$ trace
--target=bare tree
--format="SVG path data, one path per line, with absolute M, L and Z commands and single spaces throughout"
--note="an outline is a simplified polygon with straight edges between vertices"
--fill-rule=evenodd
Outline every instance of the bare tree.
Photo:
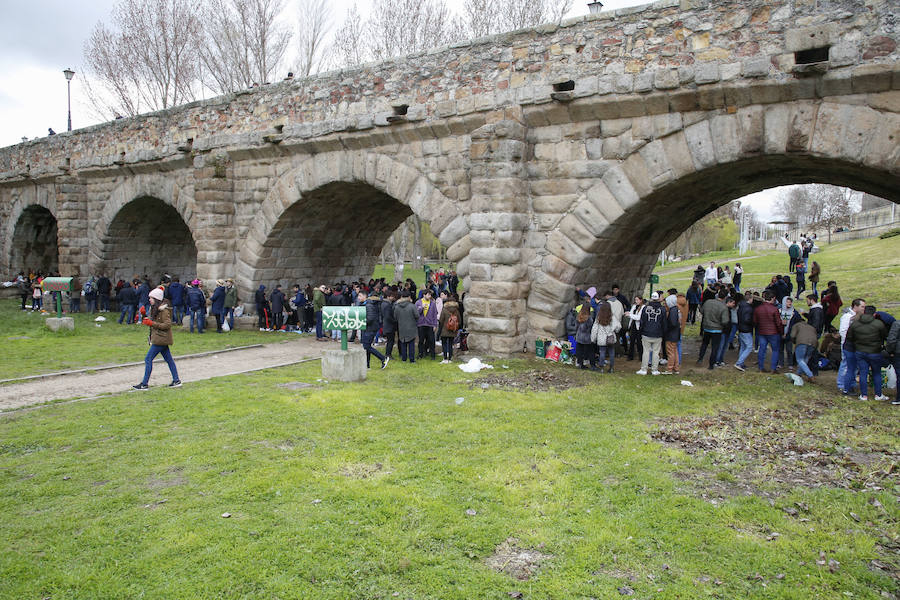
M 354 5 L 334 37 L 334 52 L 345 66 L 354 66 L 370 60 L 381 60 L 409 54 L 458 41 L 464 36 L 462 22 L 448 7 L 444 0 L 374 0 L 367 23 L 363 23 Z
M 145 2 L 141 0 L 121 0 L 113 9 L 111 27 L 98 22 L 84 47 L 86 79 L 94 82 L 90 89 L 89 96 L 96 109 L 109 119 L 119 114 L 134 115 L 146 110 L 162 109 L 195 99 L 198 65 L 195 58 L 201 29 L 200 19 L 194 3 L 189 0 L 159 0 L 155 2 Z
M 392 256 L 394 264 L 394 280 L 399 282 L 402 278 L 404 269 L 408 232 L 408 221 L 405 221 L 392 235 Z
M 296 62 L 296 70 L 297 74 L 304 77 L 318 72 L 325 61 L 323 49 L 323 44 L 330 27 L 331 13 L 329 0 L 301 0 L 299 4 L 299 20 L 297 32 L 299 50 Z
M 248 88 L 255 83 L 264 84 L 275 79 L 291 39 L 291 30 L 281 22 L 285 4 L 283 0 L 207 0 L 203 13 L 204 31 L 204 42 L 200 47 L 199 57 L 204 69 L 204 83 L 216 93 L 226 93 Z
M 558 23 L 571 8 L 575 0 L 466 0 L 463 8 L 466 30 L 470 36 L 477 37 L 520 29 L 550 22 Z

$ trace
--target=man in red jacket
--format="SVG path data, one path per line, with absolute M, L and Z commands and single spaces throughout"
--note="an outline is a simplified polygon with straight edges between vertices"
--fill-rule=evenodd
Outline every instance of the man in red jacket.
M 768 372 L 765 368 L 765 358 L 767 346 L 771 346 L 772 353 L 770 361 L 771 367 L 771 372 L 776 372 L 782 334 L 784 325 L 778 309 L 775 305 L 775 294 L 767 289 L 763 294 L 764 302 L 754 309 L 753 318 L 754 325 L 757 329 L 757 335 L 759 346 L 758 357 L 758 365 L 760 372 Z

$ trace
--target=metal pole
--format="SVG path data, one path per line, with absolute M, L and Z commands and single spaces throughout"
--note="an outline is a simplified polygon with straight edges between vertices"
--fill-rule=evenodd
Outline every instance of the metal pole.
M 348 350 L 348 334 L 346 329 L 342 329 L 341 332 L 341 348 L 344 352 Z
M 68 131 L 72 130 L 71 106 L 71 80 L 67 78 L 67 85 L 68 107 Z

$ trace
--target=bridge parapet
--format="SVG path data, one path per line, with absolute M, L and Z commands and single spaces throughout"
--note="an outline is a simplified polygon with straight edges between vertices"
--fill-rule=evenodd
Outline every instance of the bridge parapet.
M 559 25 L 547 25 L 474 40 L 359 68 L 336 71 L 306 79 L 287 81 L 0 149 L 0 181 L 47 177 L 78 170 L 103 170 L 152 162 L 180 160 L 185 154 L 215 150 L 257 149 L 275 153 L 274 146 L 305 145 L 318 152 L 313 141 L 333 135 L 361 140 L 359 144 L 391 143 L 399 136 L 423 137 L 411 131 L 445 127 L 478 114 L 509 105 L 537 106 L 555 103 L 570 117 L 615 118 L 685 109 L 683 92 L 701 94 L 699 109 L 718 100 L 721 87 L 745 88 L 746 100 L 775 102 L 794 99 L 882 91 L 899 88 L 896 5 L 892 0 L 733 2 L 700 0 L 664 0 L 652 4 L 570 19 Z M 579 109 L 579 98 L 590 98 L 605 109 Z

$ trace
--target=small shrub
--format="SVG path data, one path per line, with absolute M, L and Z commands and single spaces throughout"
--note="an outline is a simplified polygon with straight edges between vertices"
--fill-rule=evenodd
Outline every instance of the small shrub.
M 900 228 L 896 228 L 891 230 L 890 230 L 883 233 L 879 235 L 880 240 L 881 239 L 887 239 L 896 236 L 900 235 Z

